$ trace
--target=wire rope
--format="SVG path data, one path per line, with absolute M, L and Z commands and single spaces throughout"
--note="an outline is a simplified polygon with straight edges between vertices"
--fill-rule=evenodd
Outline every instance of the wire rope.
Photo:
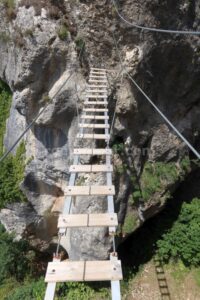
M 200 31 L 196 31 L 180 30 L 174 30 L 158 28 L 151 27 L 138 25 L 137 23 L 133 23 L 127 20 L 119 11 L 115 0 L 111 0 L 111 1 L 116 12 L 120 19 L 128 25 L 134 27 L 138 29 L 155 32 L 171 34 L 175 34 L 192 35 L 200 35 Z
M 180 132 L 172 123 L 164 114 L 155 104 L 150 98 L 137 83 L 132 77 L 126 69 L 124 68 L 122 59 L 119 48 L 118 49 L 117 41 L 113 32 L 113 38 L 115 45 L 115 47 L 119 57 L 120 63 L 124 70 L 127 75 L 132 82 L 140 92 L 153 107 L 173 130 L 179 137 L 190 149 L 199 160 L 200 158 L 200 154 L 191 144 Z

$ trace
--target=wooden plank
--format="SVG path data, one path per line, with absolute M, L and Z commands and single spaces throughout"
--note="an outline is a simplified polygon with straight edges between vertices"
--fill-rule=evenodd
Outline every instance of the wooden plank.
M 111 165 L 71 165 L 69 171 L 72 173 L 83 173 L 100 172 L 113 172 L 113 166 Z
M 113 185 L 109 186 L 70 186 L 66 188 L 66 195 L 71 196 L 86 196 L 91 195 L 95 196 L 102 195 L 102 196 L 107 195 L 114 195 L 115 193 L 115 189 Z
M 45 282 L 57 282 L 76 281 L 83 281 L 84 279 L 84 268 L 85 262 L 83 261 L 68 261 L 66 262 L 50 262 L 48 265 L 47 271 L 46 273 Z
M 103 105 L 107 106 L 108 104 L 108 102 L 106 101 L 85 101 L 84 104 L 87 105 Z
M 88 186 L 68 186 L 66 189 L 66 195 L 69 196 L 80 196 L 89 195 L 90 193 L 90 187 Z
M 113 213 L 114 214 L 105 213 L 103 214 L 89 214 L 88 217 L 89 218 L 88 222 L 88 226 L 91 227 L 102 227 L 106 226 L 107 227 L 114 226 L 112 227 L 118 226 L 118 221 L 117 214 Z
M 45 282 L 57 282 L 80 281 L 104 281 L 121 280 L 122 278 L 121 261 L 117 260 L 115 261 L 74 261 L 52 262 L 48 264 L 47 272 L 46 273 Z
M 86 93 L 95 93 L 100 94 L 98 93 L 102 94 L 106 94 L 107 96 L 107 89 L 100 89 L 96 90 L 98 89 L 94 90 L 89 88 L 89 89 L 86 90 Z
M 82 148 L 84 149 L 80 148 L 76 148 L 75 150 L 74 148 L 74 154 L 77 155 L 112 155 L 112 150 L 110 149 L 98 148 L 92 149 Z
M 110 135 L 108 134 L 109 135 L 103 134 L 94 134 L 94 137 L 92 138 L 96 139 L 100 139 L 105 140 L 103 139 L 108 140 L 110 139 Z
M 92 76 L 107 76 L 107 73 L 106 72 L 92 71 L 91 71 L 89 75 Z
M 103 108 L 99 109 L 95 108 L 85 108 L 84 107 L 83 112 L 108 112 L 108 109 Z
M 77 134 L 77 138 L 82 139 L 95 139 L 99 140 L 97 139 L 104 140 L 108 140 L 110 139 L 110 135 L 100 134 L 95 134 L 91 133 L 93 134 Z
M 79 164 L 81 165 L 71 165 L 69 171 L 72 173 L 80 173 L 91 172 L 92 170 L 92 165 L 83 165 Z
M 89 83 L 107 83 L 107 80 L 93 79 L 89 79 Z
M 104 164 L 106 165 L 91 165 L 91 172 L 113 172 L 113 167 L 112 165 L 108 165 Z
M 93 155 L 112 155 L 112 150 L 110 149 L 104 149 L 98 148 L 100 149 L 93 149 Z
M 113 214 L 104 213 L 102 214 L 70 214 L 60 215 L 58 221 L 58 228 L 65 228 L 86 227 L 107 227 L 111 226 L 115 227 L 119 225 L 118 224 L 117 214 L 113 213 Z
M 98 79 L 102 80 L 100 79 L 107 80 L 107 76 L 102 74 L 103 75 L 98 74 L 100 75 L 94 75 L 92 74 L 88 77 L 91 79 Z
M 89 75 L 91 76 L 95 75 L 93 76 L 105 76 L 108 74 L 104 71 L 91 71 Z
M 110 185 L 112 186 L 91 186 L 90 193 L 90 195 L 103 195 L 101 196 L 108 195 L 115 195 L 115 190 L 114 186 Z
M 116 261 L 88 261 L 86 262 L 85 271 L 85 281 L 106 281 L 117 280 L 121 280 L 122 278 L 121 262 L 118 260 Z
M 108 90 L 107 89 L 107 85 L 103 84 L 96 85 L 98 84 L 94 85 L 96 84 L 94 84 L 88 85 L 88 88 L 91 88 L 89 89 L 94 88 L 100 88 Z
M 93 123 L 87 124 L 86 123 L 84 124 L 80 123 L 79 126 L 81 128 L 91 128 L 96 129 L 94 128 L 99 129 L 109 128 L 109 124 L 91 124 Z
M 81 119 L 87 119 L 94 120 L 92 119 L 97 120 L 108 120 L 109 118 L 109 116 L 101 116 L 91 115 L 87 115 L 83 114 L 82 116 L 81 114 Z
M 66 228 L 83 227 L 87 227 L 88 225 L 88 214 L 67 214 L 65 215 L 60 215 L 58 221 L 58 228 Z
M 95 118 L 95 120 L 109 120 L 109 116 L 102 116 L 96 115 Z
M 84 149 L 79 148 L 78 149 L 74 149 L 74 154 L 77 155 L 92 155 L 93 153 L 93 149 L 89 149 L 83 148 Z
M 106 96 L 108 95 L 98 95 L 90 94 L 86 94 L 86 96 L 84 97 L 89 98 L 102 99 L 106 98 L 105 99 L 108 97 Z

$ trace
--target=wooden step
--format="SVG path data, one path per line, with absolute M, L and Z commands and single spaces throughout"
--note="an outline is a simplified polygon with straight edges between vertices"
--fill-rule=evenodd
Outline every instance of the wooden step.
M 104 196 L 109 195 L 113 195 L 114 197 L 115 193 L 115 187 L 113 186 L 91 186 L 90 193 L 90 195 L 99 196 L 97 195 L 101 196 L 101 195 L 103 196 L 106 195 Z
M 112 150 L 110 149 L 100 149 L 96 148 L 98 149 L 93 149 L 93 155 L 112 155 Z
M 82 173 L 99 172 L 113 172 L 113 166 L 111 165 L 83 165 L 79 164 L 81 165 L 71 165 L 69 171 L 69 172 L 74 173 Z
M 86 94 L 86 96 L 84 97 L 89 98 L 102 99 L 107 99 L 107 94 L 106 96 L 104 95 L 95 95 L 91 93 L 92 94 Z
M 79 281 L 111 281 L 122 280 L 123 275 L 122 277 L 121 260 L 110 260 L 106 261 L 73 261 L 49 262 L 45 278 L 45 282 L 58 282 Z
M 117 214 L 113 213 L 111 214 L 107 213 L 103 213 L 105 214 L 72 214 L 60 215 L 58 221 L 58 228 L 64 228 L 83 227 L 114 227 L 118 226 L 118 223 Z
M 108 109 L 102 108 L 101 109 L 95 108 L 85 108 L 84 107 L 83 112 L 108 112 Z
M 93 79 L 89 79 L 90 80 L 87 82 L 91 83 L 95 83 L 93 82 L 98 83 L 107 83 L 107 80 Z
M 115 193 L 115 189 L 113 185 L 109 186 L 68 186 L 66 189 L 66 195 L 69 196 L 90 196 L 88 195 L 95 196 L 105 196 L 114 195 Z
M 102 74 L 103 75 L 98 74 L 100 75 L 95 75 L 91 74 L 89 77 L 89 79 L 100 79 L 107 80 L 107 76 Z
M 107 89 L 107 85 L 106 85 L 100 84 L 102 85 L 88 85 L 88 88 L 92 89 L 90 88 L 94 89 L 92 88 L 96 89 L 94 88 L 99 88 L 100 90 L 100 88 L 108 90 Z
M 112 155 L 112 150 L 110 149 L 99 148 L 91 149 L 81 148 L 78 148 L 74 149 L 74 154 L 77 155 Z
M 109 116 L 104 116 L 92 115 L 88 115 L 82 114 L 80 118 L 82 119 L 95 120 L 108 120 L 109 118 Z
M 108 103 L 107 101 L 85 101 L 84 104 L 87 105 L 106 105 L 107 107 Z
M 108 134 L 97 134 L 91 133 L 93 134 L 77 134 L 77 138 L 82 139 L 95 139 L 99 140 L 97 139 L 104 140 L 108 140 L 110 139 L 110 135 Z
M 84 123 L 85 124 L 80 123 L 79 126 L 81 128 L 85 128 L 100 129 L 109 129 L 110 125 L 109 127 L 109 124 L 91 124 L 93 123 L 88 124 Z
M 100 94 L 98 93 L 102 94 L 106 94 L 107 96 L 107 90 L 103 90 L 101 89 L 97 90 L 97 89 L 94 90 L 89 88 L 89 89 L 86 90 L 86 93 L 92 93 L 96 94 L 94 93 Z

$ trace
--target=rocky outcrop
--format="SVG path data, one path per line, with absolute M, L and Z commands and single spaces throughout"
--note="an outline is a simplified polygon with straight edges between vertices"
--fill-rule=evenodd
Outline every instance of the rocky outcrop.
M 29 202 L 23 205 L 23 209 L 33 208 L 33 216 L 25 213 L 22 219 L 17 204 L 11 208 L 11 219 L 8 224 L 6 216 L 10 207 L 1 211 L 0 218 L 8 230 L 12 230 L 14 222 L 20 221 L 24 224 L 17 233 L 22 236 L 24 228 L 31 228 L 32 235 L 46 242 L 46 248 L 56 234 L 55 225 L 55 213 L 61 210 L 68 178 L 68 168 L 72 158 L 72 152 L 77 125 L 77 101 L 76 86 L 78 90 L 78 105 L 80 110 L 89 65 L 104 66 L 109 69 L 110 95 L 110 115 L 112 119 L 116 105 L 116 116 L 112 133 L 111 146 L 124 145 L 123 151 L 115 153 L 114 164 L 121 167 L 121 171 L 116 167 L 114 176 L 117 188 L 116 205 L 121 225 L 126 219 L 127 211 L 131 212 L 136 220 L 136 226 L 162 209 L 165 202 L 163 195 L 168 195 L 169 187 L 168 182 L 163 188 L 162 195 L 155 192 L 149 200 L 145 201 L 141 195 L 132 201 L 133 192 L 141 192 L 142 178 L 146 163 L 174 162 L 179 169 L 182 160 L 187 156 L 193 157 L 186 147 L 145 99 L 127 77 L 125 71 L 129 71 L 138 83 L 187 139 L 198 149 L 200 144 L 199 105 L 199 91 L 200 62 L 198 57 L 199 49 L 199 37 L 193 37 L 143 32 L 128 26 L 119 19 L 110 1 L 85 1 L 65 1 L 65 12 L 57 18 L 51 18 L 47 7 L 38 12 L 32 5 L 20 6 L 16 11 L 16 18 L 9 22 L 5 18 L 5 10 L 1 10 L 0 25 L 4 34 L 0 44 L 0 77 L 8 83 L 13 92 L 13 101 L 5 138 L 5 146 L 8 148 L 25 127 L 44 106 L 45 95 L 56 96 L 25 137 L 26 145 L 26 155 L 29 159 L 22 188 Z M 186 2 L 181 0 L 171 4 L 167 2 L 132 0 L 127 0 L 119 4 L 120 11 L 128 19 L 139 24 L 155 27 L 199 30 L 199 9 L 197 1 Z M 92 235 L 81 230 L 76 230 L 67 235 L 68 252 L 73 259 L 92 257 L 101 257 L 105 258 L 110 247 L 110 241 L 105 231 L 95 230 Z M 83 199 L 78 199 L 73 208 L 73 212 L 84 212 L 88 210 L 95 212 L 106 210 L 105 203 L 101 205 L 93 198 L 88 206 Z M 67 18 L 69 32 L 64 40 L 59 38 L 58 33 L 60 26 L 64 26 Z M 79 46 L 84 40 L 86 49 L 80 61 L 78 60 Z M 113 38 L 113 31 L 117 41 L 124 69 L 122 69 Z M 178 176 L 170 186 L 172 190 L 180 183 Z M 40 233 L 51 227 L 46 240 Z M 71 78 L 63 88 L 62 84 L 72 73 Z M 102 178 L 92 178 L 98 185 Z M 89 184 L 89 180 L 85 174 L 84 182 Z M 81 252 L 77 247 L 77 240 L 81 245 Z M 87 157 L 85 161 L 91 161 L 92 157 Z M 94 247 L 90 248 L 91 243 Z

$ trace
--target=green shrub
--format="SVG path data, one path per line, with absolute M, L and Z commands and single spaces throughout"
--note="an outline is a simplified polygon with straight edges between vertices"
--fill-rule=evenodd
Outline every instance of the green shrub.
M 141 180 L 142 194 L 144 201 L 146 201 L 150 198 L 156 193 L 158 192 L 160 193 L 164 190 L 166 186 L 174 183 L 179 180 L 183 179 L 185 175 L 188 171 L 190 166 L 190 161 L 186 158 L 181 162 L 180 166 L 180 170 L 179 167 L 178 169 L 175 163 L 171 162 L 167 163 L 159 162 L 151 163 L 147 162 L 143 170 L 142 177 L 141 175 Z
M 1 163 L 0 168 L 1 166 L 0 179 L 0 208 L 6 207 L 4 206 L 8 203 L 10 203 L 20 201 L 24 201 L 27 199 L 26 198 L 22 192 L 19 187 L 24 177 L 25 163 L 24 155 L 25 151 L 25 145 L 23 141 L 19 146 L 16 152 L 15 156 L 11 154 Z
M 81 48 L 82 50 L 85 44 L 84 40 L 82 38 L 78 37 L 77 37 L 75 41 L 77 49 L 78 49 L 80 52 Z
M 114 153 L 121 155 L 124 151 L 124 144 L 122 143 L 117 143 L 113 145 L 112 148 Z
M 9 88 L 4 82 L 0 81 L 0 155 L 2 155 L 3 151 L 3 141 L 6 128 L 6 121 L 9 116 L 10 109 L 11 105 L 12 96 L 11 92 Z
M 45 291 L 45 287 L 44 278 L 39 279 L 41 280 L 30 282 L 24 283 L 23 285 L 15 289 L 12 293 L 12 295 L 8 295 L 5 299 L 6 300 L 42 300 L 44 299 Z
M 128 234 L 134 231 L 137 225 L 135 216 L 133 214 L 129 213 L 128 213 L 125 218 L 125 220 L 123 226 L 123 232 L 124 234 Z
M 10 277 L 14 277 L 17 281 L 23 280 L 29 268 L 29 262 L 25 255 L 24 255 L 28 250 L 28 244 L 27 242 L 23 240 L 17 241 L 14 240 L 14 235 L 11 235 L 7 233 L 1 224 L 0 225 L 0 284 L 2 284 L 4 280 Z
M 16 15 L 16 13 L 15 0 L 1 0 L 1 3 L 3 3 L 6 9 L 6 15 L 8 20 L 11 21 L 13 19 L 15 19 Z
M 62 40 L 66 40 L 67 39 L 69 34 L 68 29 L 66 25 L 61 25 L 60 28 L 59 27 L 57 34 L 58 32 L 58 37 Z
M 181 259 L 185 265 L 190 266 L 199 266 L 200 262 L 200 203 L 200 199 L 196 198 L 190 203 L 185 203 L 183 204 L 177 221 L 173 224 L 172 228 L 168 230 L 164 235 L 163 233 L 162 239 L 157 242 L 159 256 L 165 261 L 169 261 L 171 259 L 177 260 Z
M 109 300 L 110 298 L 110 290 L 101 286 L 95 286 L 95 284 L 90 284 L 75 282 L 69 282 L 62 284 L 58 285 L 55 300 L 63 300 L 67 298 L 69 300 L 81 299 L 82 300 L 91 300 L 95 299 L 104 300 Z

